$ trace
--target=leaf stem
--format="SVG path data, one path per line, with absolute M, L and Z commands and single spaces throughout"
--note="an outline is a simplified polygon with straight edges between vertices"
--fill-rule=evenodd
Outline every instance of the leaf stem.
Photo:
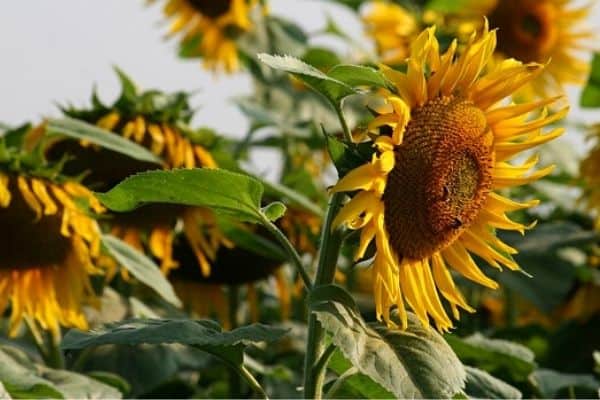
M 268 395 L 265 392 L 261 386 L 256 380 L 252 374 L 243 366 L 242 365 L 239 369 L 240 374 L 246 381 L 249 385 L 256 393 L 260 394 L 263 399 L 268 399 Z
M 347 370 L 341 375 L 338 378 L 335 382 L 330 388 L 324 396 L 324 398 L 328 399 L 332 399 L 335 394 L 337 391 L 346 380 L 352 376 L 358 373 L 359 371 L 356 367 L 352 367 Z
M 261 213 L 264 225 L 269 231 L 283 247 L 286 252 L 290 258 L 290 261 L 294 264 L 304 283 L 307 290 L 311 290 L 312 286 L 311 278 L 305 268 L 299 255 L 294 247 L 289 241 L 285 235 L 281 232 L 277 226 L 267 219 L 268 218 Z
M 344 115 L 342 106 L 342 102 L 339 102 L 339 103 L 335 105 L 335 110 L 341 125 L 345 140 L 347 143 L 351 144 L 353 143 L 352 134 L 350 130 Z
M 328 284 L 333 282 L 337 265 L 337 261 L 342 241 L 342 230 L 332 230 L 332 223 L 341 206 L 344 195 L 340 193 L 334 193 L 331 198 L 321 233 L 319 258 L 314 287 L 318 286 Z M 304 369 L 304 398 L 310 398 L 321 399 L 322 387 L 326 363 L 319 363 L 320 356 L 322 358 L 323 348 L 322 340 L 324 335 L 324 331 L 318 322 L 316 316 L 312 312 L 312 307 L 309 306 L 308 336 Z

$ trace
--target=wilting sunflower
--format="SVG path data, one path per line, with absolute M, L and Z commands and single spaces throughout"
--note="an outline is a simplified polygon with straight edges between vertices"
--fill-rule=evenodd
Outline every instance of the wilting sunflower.
M 257 2 L 256 0 L 168 0 L 163 9 L 165 16 L 173 20 L 170 29 L 169 35 L 181 34 L 182 40 L 181 46 L 188 53 L 202 57 L 206 68 L 214 70 L 223 68 L 228 72 L 233 72 L 239 69 L 239 60 L 238 51 L 235 40 L 244 32 L 249 31 L 252 27 L 252 22 L 250 18 L 250 12 Z
M 100 250 L 100 232 L 95 220 L 78 207 L 77 202 L 84 201 L 94 212 L 102 212 L 103 208 L 92 194 L 76 182 L 55 183 L 45 179 L 25 176 L 10 172 L 0 172 L 0 315 L 10 306 L 10 336 L 16 335 L 22 322 L 25 318 L 33 329 L 41 328 L 50 331 L 56 338 L 60 333 L 60 326 L 87 329 L 87 322 L 82 310 L 82 304 L 93 304 L 97 301 L 90 281 L 90 275 L 102 272 L 94 265 Z
M 401 6 L 392 2 L 382 1 L 376 1 L 368 5 L 362 17 L 363 22 L 367 35 L 374 39 L 377 51 L 382 61 L 387 64 L 398 64 L 403 63 L 410 53 L 410 44 L 420 32 L 421 28 L 417 19 L 413 14 Z
M 163 162 L 163 169 L 182 168 L 215 168 L 216 163 L 208 150 L 190 140 L 185 127 L 192 115 L 185 93 L 178 93 L 167 95 L 155 91 L 126 93 L 127 87 L 133 87 L 133 83 L 123 84 L 123 94 L 112 106 L 104 106 L 97 101 L 91 110 L 65 109 L 66 114 L 97 126 L 135 142 L 156 154 Z M 172 247 L 175 229 L 179 222 L 193 249 L 205 275 L 210 274 L 210 260 L 214 259 L 218 246 L 232 244 L 219 232 L 213 212 L 203 208 L 160 204 L 147 206 L 127 213 L 113 214 L 110 222 L 111 232 L 139 250 L 149 249 L 150 253 L 161 261 L 161 268 L 165 273 L 177 266 L 172 255 Z M 67 155 L 74 156 L 65 163 L 64 170 L 71 175 L 86 173 L 82 182 L 98 190 L 107 190 L 132 174 L 161 167 L 154 164 L 139 161 L 96 146 L 69 140 L 63 140 L 50 146 L 47 156 L 52 159 L 60 159 Z M 121 74 L 121 81 L 128 79 Z
M 521 165 L 513 165 L 508 162 L 521 152 L 558 137 L 564 130 L 559 128 L 542 135 L 541 128 L 563 117 L 567 109 L 548 117 L 545 110 L 531 119 L 529 113 L 551 103 L 557 98 L 517 105 L 502 103 L 503 99 L 540 74 L 544 66 L 508 60 L 482 75 L 482 71 L 496 46 L 496 32 L 489 32 L 486 26 L 480 38 L 472 36 L 461 56 L 455 57 L 457 42 L 453 42 L 446 53 L 440 55 L 433 28 L 426 29 L 413 43 L 406 74 L 382 67 L 397 89 L 397 94 L 387 93 L 385 100 L 387 105 L 369 126 L 374 133 L 375 152 L 370 162 L 351 171 L 334 186 L 333 192 L 357 192 L 336 217 L 334 225 L 345 223 L 352 229 L 362 229 L 357 259 L 362 258 L 368 245 L 375 239 L 376 251 L 372 271 L 377 316 L 393 326 L 389 316 L 390 307 L 397 306 L 403 327 L 407 325 L 406 302 L 426 327 L 431 317 L 440 331 L 453 327 L 440 299 L 440 295 L 448 301 L 455 319 L 459 317 L 458 307 L 472 311 L 453 282 L 450 269 L 475 282 L 491 288 L 499 286 L 479 269 L 470 254 L 475 254 L 496 268 L 519 269 L 510 255 L 517 252 L 496 237 L 494 229 L 524 231 L 529 227 L 509 219 L 505 213 L 535 206 L 538 201 L 516 202 L 500 194 L 499 190 L 525 184 L 550 174 L 552 166 L 530 173 L 538 158 L 533 156 Z
M 231 248 L 219 247 L 209 276 L 204 276 L 201 272 L 188 241 L 183 239 L 176 245 L 174 255 L 180 267 L 170 272 L 169 278 L 178 294 L 188 311 L 200 317 L 209 317 L 214 313 L 226 329 L 232 328 L 234 321 L 231 321 L 230 300 L 227 291 L 245 289 L 251 319 L 255 322 L 260 320 L 259 305 L 259 292 L 257 288 L 257 283 L 264 282 L 274 284 L 281 311 L 281 319 L 287 319 L 290 313 L 291 301 L 291 289 L 280 260 L 255 253 L 237 246 Z
M 464 6 L 464 13 L 474 26 L 481 25 L 482 16 L 487 16 L 491 28 L 498 28 L 497 60 L 512 58 L 525 62 L 548 63 L 545 72 L 520 92 L 527 96 L 534 94 L 544 97 L 550 94 L 561 93 L 563 84 L 581 84 L 587 77 L 588 65 L 581 55 L 581 50 L 591 49 L 592 30 L 583 23 L 589 15 L 592 4 L 576 7 L 573 0 L 477 0 L 470 6 Z

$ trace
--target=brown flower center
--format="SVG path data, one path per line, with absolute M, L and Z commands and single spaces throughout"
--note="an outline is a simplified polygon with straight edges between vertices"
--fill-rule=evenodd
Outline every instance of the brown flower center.
M 490 16 L 490 26 L 499 29 L 497 49 L 510 57 L 526 62 L 546 62 L 551 48 L 555 45 L 557 38 L 556 16 L 557 12 L 556 7 L 551 1 L 536 0 L 501 0 Z
M 189 3 L 198 11 L 204 15 L 213 18 L 217 18 L 225 14 L 230 8 L 231 0 L 188 0 Z
M 453 97 L 443 97 L 429 102 L 413 111 L 402 144 L 395 149 L 395 167 L 389 174 L 383 198 L 385 209 L 385 224 L 392 248 L 400 258 L 423 259 L 451 243 L 476 217 L 491 187 L 491 173 L 493 162 L 490 146 L 491 133 L 488 129 L 484 113 L 468 101 Z
M 12 197 L 10 204 L 7 208 L 0 207 L 0 269 L 9 269 L 13 270 L 52 267 L 63 263 L 71 250 L 71 243 L 69 239 L 62 236 L 60 232 L 62 216 L 62 212 L 49 216 L 42 216 L 38 221 L 35 214 L 23 198 L 21 193 L 16 184 L 16 179 L 10 179 L 9 187 Z M 60 204 L 55 198 L 56 205 Z

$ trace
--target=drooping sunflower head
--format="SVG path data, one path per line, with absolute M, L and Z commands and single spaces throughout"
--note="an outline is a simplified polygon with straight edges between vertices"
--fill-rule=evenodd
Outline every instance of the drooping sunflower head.
M 90 275 L 102 272 L 94 265 L 100 251 L 100 232 L 96 221 L 77 204 L 83 201 L 93 211 L 102 213 L 103 209 L 91 192 L 75 182 L 54 183 L 46 179 L 31 177 L 11 172 L 0 172 L 0 294 L 0 315 L 10 306 L 10 335 L 15 336 L 22 321 L 26 318 L 33 329 L 40 327 L 58 336 L 61 326 L 87 329 L 87 322 L 82 311 L 82 305 L 96 303 L 95 294 L 90 281 Z
M 410 51 L 410 43 L 418 34 L 420 30 L 419 23 L 414 15 L 399 5 L 391 2 L 381 1 L 376 1 L 368 5 L 363 14 L 362 18 L 367 35 L 373 38 L 375 42 L 376 49 L 382 61 L 387 64 L 399 64 L 404 62 Z
M 238 49 L 236 45 L 236 40 L 242 33 L 252 29 L 252 22 L 249 14 L 258 1 L 255 0 L 167 0 L 163 10 L 166 17 L 173 20 L 169 31 L 170 35 L 180 34 L 182 52 L 189 56 L 202 57 L 205 67 L 214 71 L 222 69 L 230 73 L 239 69 L 239 62 Z
M 146 148 L 162 159 L 164 168 L 174 168 L 215 167 L 216 164 L 209 152 L 202 146 L 192 142 L 191 137 L 193 133 L 187 126 L 193 116 L 193 111 L 189 103 L 189 94 L 184 92 L 165 93 L 155 90 L 139 91 L 134 83 L 123 73 L 117 70 L 122 88 L 121 95 L 110 105 L 104 105 L 94 93 L 92 97 L 92 108 L 62 108 L 66 115 L 94 125 L 130 140 Z M 81 142 L 77 143 L 65 140 L 51 146 L 48 152 L 49 159 L 58 159 L 67 154 L 75 156 L 65 164 L 65 172 L 75 174 L 86 172 L 84 183 L 91 185 L 98 189 L 108 189 L 132 174 L 161 167 L 150 163 L 143 162 Z
M 592 30 L 584 23 L 590 12 L 591 4 L 579 7 L 574 5 L 574 0 L 487 0 L 482 3 L 478 1 L 475 8 L 481 12 L 475 16 L 472 12 L 467 18 L 471 19 L 474 26 L 481 25 L 482 15 L 487 17 L 491 27 L 498 29 L 497 60 L 512 58 L 525 62 L 548 63 L 545 72 L 520 92 L 529 97 L 536 95 L 541 97 L 562 92 L 562 86 L 566 84 L 581 84 L 587 75 L 588 66 L 580 51 L 592 48 L 591 40 L 593 37 Z
M 215 168 L 216 163 L 211 154 L 206 148 L 192 140 L 194 133 L 187 126 L 193 115 L 187 93 L 179 92 L 166 94 L 155 90 L 139 91 L 131 80 L 118 70 L 122 91 L 120 96 L 112 105 L 105 105 L 93 94 L 91 108 L 81 109 L 70 108 L 63 111 L 69 116 L 97 126 L 113 134 L 122 136 L 148 149 L 162 160 L 164 169 L 181 168 Z M 148 249 L 152 255 L 159 259 L 164 273 L 177 266 L 172 256 L 172 243 L 178 221 L 192 244 L 205 274 L 209 274 L 210 264 L 219 245 L 228 243 L 215 227 L 213 214 L 208 210 L 171 205 L 158 204 L 144 207 L 125 214 L 113 214 L 109 221 L 111 232 L 139 250 Z M 70 155 L 64 166 L 65 172 L 74 175 L 83 175 L 83 183 L 99 190 L 107 190 L 132 174 L 162 167 L 159 165 L 140 161 L 87 143 L 63 140 L 52 144 L 47 152 L 49 158 L 58 160 Z
M 336 217 L 334 224 L 346 224 L 350 229 L 362 229 L 357 259 L 362 258 L 373 239 L 377 248 L 372 270 L 377 316 L 390 324 L 389 309 L 397 305 L 404 326 L 406 326 L 406 305 L 413 310 L 426 327 L 431 318 L 439 330 L 448 330 L 453 326 L 440 299 L 446 299 L 455 318 L 459 317 L 458 307 L 472 311 L 455 285 L 450 269 L 475 282 L 494 289 L 498 285 L 483 273 L 472 258 L 473 253 L 496 268 L 519 269 L 510 255 L 517 251 L 496 238 L 495 229 L 523 231 L 528 227 L 507 217 L 508 212 L 534 206 L 538 201 L 516 202 L 502 195 L 497 191 L 534 181 L 551 172 L 551 167 L 531 172 L 537 161 L 535 155 L 518 166 L 508 162 L 521 152 L 553 139 L 564 132 L 560 127 L 544 134 L 541 128 L 563 117 L 568 109 L 549 116 L 543 107 L 554 102 L 556 98 L 515 105 L 502 100 L 543 72 L 543 66 L 535 63 L 526 64 L 513 60 L 504 61 L 492 70 L 483 70 L 496 46 L 496 32 L 488 32 L 487 25 L 478 39 L 473 35 L 462 53 L 456 56 L 456 40 L 444 54 L 440 54 L 434 28 L 425 29 L 412 44 L 406 72 L 400 72 L 381 66 L 397 90 L 385 94 L 385 104 L 369 125 L 376 150 L 370 162 L 351 171 L 336 184 L 333 190 L 337 192 L 357 192 Z
M 272 255 L 266 250 L 260 254 L 253 250 L 247 249 L 239 245 L 222 246 L 217 250 L 211 267 L 210 274 L 203 274 L 193 247 L 188 239 L 180 236 L 175 247 L 174 256 L 180 267 L 170 272 L 169 278 L 179 296 L 189 311 L 199 316 L 206 317 L 215 313 L 225 327 L 230 327 L 232 322 L 228 313 L 229 300 L 226 295 L 226 291 L 231 290 L 245 289 L 251 319 L 256 322 L 260 319 L 258 291 L 258 286 L 261 282 L 274 283 L 275 290 L 281 309 L 281 317 L 286 319 L 290 312 L 291 292 L 285 272 L 281 267 L 283 263 L 281 259 Z M 251 232 L 248 227 L 240 227 L 246 234 L 255 235 L 261 240 L 265 240 L 265 232 Z

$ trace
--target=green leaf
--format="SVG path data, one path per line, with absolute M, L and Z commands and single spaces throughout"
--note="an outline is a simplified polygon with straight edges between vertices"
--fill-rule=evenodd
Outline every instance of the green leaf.
M 591 69 L 590 74 L 587 85 L 585 87 L 582 92 L 580 100 L 580 105 L 583 107 L 600 107 L 600 53 L 595 53 L 591 63 Z
M 87 373 L 87 375 L 97 381 L 99 381 L 116 389 L 124 395 L 127 395 L 131 390 L 131 386 L 125 379 L 118 375 L 113 373 L 102 371 L 92 371 Z
M 102 237 L 102 242 L 108 251 L 122 267 L 126 268 L 134 277 L 144 284 L 152 288 L 164 299 L 177 307 L 181 307 L 181 303 L 174 291 L 170 283 L 161 272 L 159 267 L 148 257 L 131 246 L 117 238 L 105 233 Z
M 284 215 L 286 211 L 286 206 L 282 203 L 278 201 L 270 203 L 261 210 L 268 220 L 274 222 L 280 218 Z
M 329 76 L 315 68 L 294 57 L 286 56 L 274 56 L 262 53 L 257 56 L 261 61 L 272 68 L 290 73 L 298 78 L 328 99 L 333 105 L 337 107 L 343 98 L 344 98 L 357 92 L 352 87 L 343 82 Z
M 369 399 L 389 399 L 395 396 L 369 377 L 361 373 L 356 373 L 346 379 L 340 388 L 340 392 L 345 390 L 356 393 L 357 397 Z M 340 376 L 353 366 L 341 353 L 337 348 L 328 364 L 328 368 L 335 372 L 339 376 Z
M 49 381 L 53 382 L 65 398 L 74 399 L 91 399 L 122 398 L 121 392 L 113 387 L 91 378 L 74 372 L 63 370 L 57 370 L 44 367 L 39 367 L 41 376 Z
M 0 347 L 0 383 L 4 386 L 4 390 L 13 398 L 26 398 L 37 399 L 48 398 L 63 399 L 64 397 L 58 388 L 50 381 L 39 376 L 35 370 L 28 368 L 20 363 L 18 359 L 12 355 L 5 347 Z
M 501 399 L 519 399 L 523 397 L 520 391 L 514 387 L 482 370 L 469 366 L 465 366 L 467 377 L 465 392 L 470 398 Z
M 465 338 L 460 338 L 454 335 L 446 335 L 446 339 L 454 351 L 463 362 L 472 364 L 482 369 L 495 375 L 502 373 L 508 374 L 514 381 L 525 381 L 529 375 L 536 367 L 533 352 L 527 348 L 519 344 L 505 340 L 487 338 L 478 333 Z
M 588 397 L 597 396 L 600 389 L 600 383 L 592 374 L 571 374 L 563 373 L 547 369 L 538 369 L 531 375 L 530 380 L 537 388 L 543 398 L 556 398 L 561 390 L 569 388 L 579 388 L 585 390 L 581 397 Z
M 393 86 L 381 72 L 370 67 L 355 65 L 349 65 L 343 64 L 341 65 L 337 65 L 330 69 L 326 74 L 330 77 L 336 79 L 354 88 L 363 86 L 370 87 L 377 87 L 388 88 L 394 90 Z
M 438 333 L 424 328 L 413 314 L 409 314 L 409 326 L 407 330 L 391 329 L 378 323 L 367 325 L 358 312 L 350 294 L 332 285 L 316 288 L 311 298 L 311 308 L 324 329 L 330 334 L 333 342 L 358 370 L 369 377 L 399 398 L 448 398 L 461 391 L 464 387 L 466 375 L 462 365 L 452 350 Z
M 5 391 L 13 398 L 122 398 L 121 393 L 114 388 L 99 381 L 78 373 L 50 368 L 34 363 L 27 354 L 13 347 L 1 346 L 0 351 L 0 382 L 3 386 Z
M 287 332 L 283 329 L 274 328 L 259 324 L 245 326 L 229 331 L 222 331 L 218 324 L 211 320 L 167 319 L 133 319 L 105 325 L 93 331 L 85 332 L 73 329 L 66 334 L 61 345 L 62 350 L 73 350 L 108 344 L 128 345 L 149 344 L 164 344 L 175 343 L 193 346 L 203 349 L 209 349 L 221 346 L 229 347 L 240 345 L 244 346 L 261 342 L 270 342 L 278 340 Z
M 99 198 L 106 207 L 114 211 L 123 212 L 130 211 L 147 203 L 166 203 L 208 207 L 216 211 L 247 222 L 262 222 L 264 218 L 261 213 L 260 206 L 263 191 L 263 187 L 260 182 L 249 176 L 218 169 L 180 169 L 169 171 L 150 171 L 137 174 L 126 179 L 106 193 L 97 194 Z
M 254 177 L 259 180 L 260 180 L 264 187 L 266 195 L 271 195 L 286 201 L 287 204 L 299 207 L 318 216 L 323 216 L 323 210 L 316 204 L 303 194 L 279 183 L 269 182 L 258 177 Z
M 46 131 L 48 135 L 61 135 L 80 140 L 85 140 L 97 145 L 133 158 L 137 160 L 159 164 L 161 164 L 161 159 L 143 147 L 129 140 L 105 130 L 79 120 L 65 117 L 61 119 L 50 119 L 47 124 Z

